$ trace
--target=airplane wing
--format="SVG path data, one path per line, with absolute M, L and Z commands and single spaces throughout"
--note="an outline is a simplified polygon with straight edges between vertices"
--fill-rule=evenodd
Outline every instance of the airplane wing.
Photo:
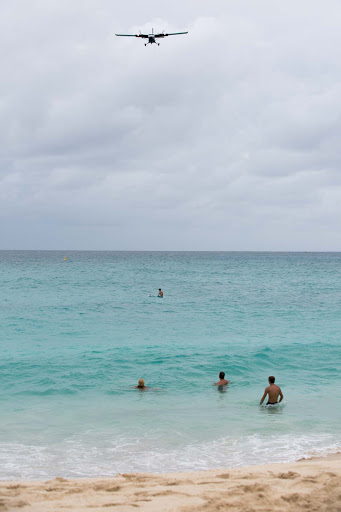
M 129 37 L 135 37 L 148 38 L 148 35 L 146 34 L 115 34 L 116 36 Z
M 155 34 L 154 38 L 160 38 L 172 35 L 175 35 L 188 34 L 188 31 L 184 32 L 172 33 L 165 33 Z

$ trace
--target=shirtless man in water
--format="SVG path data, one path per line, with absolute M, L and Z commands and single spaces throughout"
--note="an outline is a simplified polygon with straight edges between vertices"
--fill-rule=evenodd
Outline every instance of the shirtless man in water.
M 227 385 L 229 381 L 225 379 L 225 374 L 224 372 L 220 372 L 219 375 L 219 381 L 217 383 L 213 383 L 213 385 L 218 386 L 223 386 Z
M 278 385 L 274 384 L 275 380 L 275 376 L 269 376 L 268 380 L 269 384 L 269 385 L 265 390 L 262 398 L 260 402 L 261 406 L 266 397 L 268 394 L 268 401 L 266 405 L 274 405 L 281 402 L 283 399 L 283 394 L 280 387 Z M 278 400 L 279 395 L 280 396 L 280 400 L 278 402 Z

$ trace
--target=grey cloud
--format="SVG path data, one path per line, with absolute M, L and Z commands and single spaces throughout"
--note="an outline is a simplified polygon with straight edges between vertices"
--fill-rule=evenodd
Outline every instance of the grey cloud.
M 276 3 L 268 0 L 218 1 L 185 0 L 181 5 L 160 6 L 155 0 L 117 4 L 104 0 L 46 2 L 35 0 L 31 3 L 4 1 L 0 30 L 1 34 L 0 131 L 0 220 L 4 227 L 0 248 L 206 249 L 341 250 L 336 219 L 340 219 L 340 165 L 339 142 L 341 134 L 339 49 L 341 8 L 338 1 L 329 0 L 322 5 L 316 1 Z M 151 29 L 190 30 L 190 35 L 164 39 L 159 47 L 146 47 L 135 38 L 115 38 L 113 33 Z

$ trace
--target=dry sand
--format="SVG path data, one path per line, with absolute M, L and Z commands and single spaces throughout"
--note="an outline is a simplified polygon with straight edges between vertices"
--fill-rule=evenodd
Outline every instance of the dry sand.
M 173 511 L 196 511 L 201 512 L 230 511 L 247 512 L 298 511 L 341 512 L 341 457 L 340 454 L 326 458 L 305 460 L 295 463 L 258 466 L 229 470 L 217 470 L 157 475 L 151 474 L 122 474 L 112 478 L 83 479 L 73 480 L 58 478 L 45 482 L 0 482 L 0 511 L 60 512 L 64 510 L 77 511 L 113 511 L 117 512 L 134 510 L 162 512 Z

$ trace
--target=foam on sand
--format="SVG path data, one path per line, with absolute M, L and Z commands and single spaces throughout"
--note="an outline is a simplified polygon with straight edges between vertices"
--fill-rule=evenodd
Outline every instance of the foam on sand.
M 339 512 L 341 508 L 340 479 L 341 475 L 341 456 L 339 454 L 321 459 L 316 458 L 288 464 L 279 464 L 256 466 L 230 470 L 216 470 L 158 475 L 141 473 L 121 474 L 113 478 L 82 479 L 72 480 L 57 478 L 44 482 L 0 482 L 0 509 L 6 511 L 17 510 L 35 512 L 59 511 L 65 509 L 81 512 L 90 507 L 92 511 L 114 510 L 118 512 L 129 511 L 135 508 L 144 511 L 198 511 L 207 512 L 219 510 L 240 511 L 298 511 L 328 510 L 328 512 Z

